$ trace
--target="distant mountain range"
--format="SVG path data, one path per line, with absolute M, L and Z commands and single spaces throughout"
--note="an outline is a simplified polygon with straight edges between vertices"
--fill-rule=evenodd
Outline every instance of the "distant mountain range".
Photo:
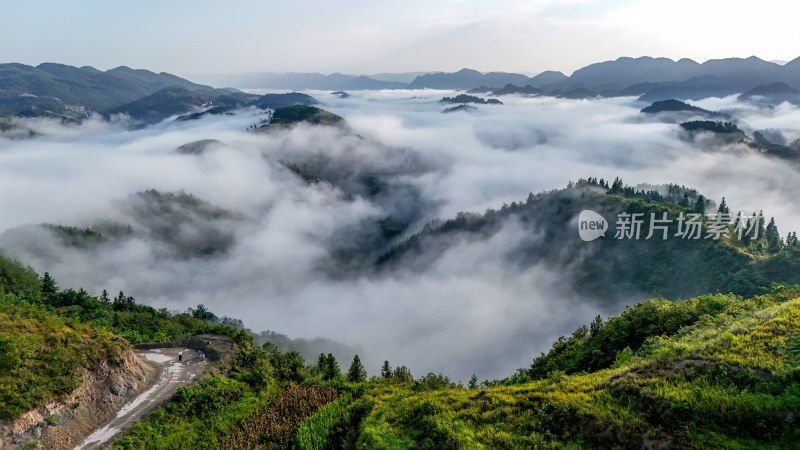
M 417 75 L 401 74 L 379 74 L 373 77 L 361 75 L 348 75 L 337 73 L 326 75 L 318 73 L 247 73 L 242 74 L 223 76 L 207 76 L 203 77 L 214 84 L 232 86 L 243 89 L 275 89 L 298 90 L 309 89 L 332 90 L 356 90 L 403 89 L 408 87 L 408 81 L 397 81 L 402 80 L 414 79 Z
M 208 114 L 223 114 L 237 108 L 252 106 L 263 109 L 269 108 L 273 109 L 298 104 L 308 105 L 318 103 L 312 97 L 299 93 L 287 93 L 259 95 L 245 93 L 232 88 L 218 89 L 195 83 L 168 73 L 156 73 L 145 70 L 120 67 L 103 72 L 91 67 L 75 67 L 59 64 L 45 63 L 35 67 L 13 63 L 0 65 L 0 115 L 14 115 L 34 117 L 53 117 L 65 120 L 80 120 L 95 112 L 107 117 L 117 114 L 125 114 L 142 123 L 156 123 L 170 116 L 191 113 L 180 117 L 181 120 L 192 120 Z
M 472 90 L 476 92 L 492 92 L 498 95 L 512 93 L 540 94 L 568 98 L 583 98 L 623 96 L 636 96 L 647 102 L 676 98 L 697 99 L 713 96 L 725 96 L 782 83 L 792 89 L 800 89 L 800 58 L 785 63 L 762 60 L 756 57 L 718 59 L 699 63 L 690 59 L 673 60 L 666 58 L 641 57 L 637 58 L 623 57 L 615 60 L 592 64 L 577 70 L 570 76 L 556 71 L 547 71 L 532 77 L 520 73 L 492 72 L 484 73 L 467 68 L 454 72 L 383 74 L 372 76 L 336 74 L 326 75 L 315 73 L 272 73 L 250 74 L 216 78 L 223 84 L 244 88 L 351 90 L 362 89 L 439 89 Z M 784 100 L 786 96 L 770 93 L 771 100 Z M 787 95 L 793 94 L 785 90 Z
M 694 100 L 708 97 L 741 94 L 740 100 L 771 106 L 785 100 L 800 105 L 800 57 L 783 65 L 754 57 L 711 60 L 701 64 L 689 59 L 674 60 L 648 57 L 632 58 L 624 57 L 616 60 L 596 63 L 577 70 L 569 77 L 560 72 L 548 71 L 532 77 L 518 73 L 496 72 L 483 73 L 472 69 L 464 69 L 451 73 L 386 73 L 373 76 L 311 73 L 277 73 L 243 74 L 219 79 L 221 85 L 232 85 L 243 88 L 282 89 L 292 90 L 315 89 L 339 91 L 365 89 L 435 89 L 466 90 L 498 96 L 511 94 L 581 99 L 600 97 L 633 96 L 647 102 L 675 99 Z M 11 63 L 0 65 L 0 115 L 47 116 L 79 120 L 94 111 L 105 114 L 126 113 L 139 120 L 152 123 L 174 114 L 188 113 L 209 105 L 215 108 L 211 113 L 222 113 L 240 106 L 258 105 L 257 96 L 230 88 L 217 89 L 169 74 L 125 67 L 102 71 L 89 67 L 78 67 L 49 63 L 33 66 Z

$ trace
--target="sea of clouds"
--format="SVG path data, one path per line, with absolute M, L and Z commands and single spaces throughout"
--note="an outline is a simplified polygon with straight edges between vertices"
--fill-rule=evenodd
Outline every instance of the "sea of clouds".
M 452 91 L 355 91 L 345 100 L 325 92 L 311 92 L 326 109 L 346 118 L 349 129 L 299 126 L 291 130 L 263 134 L 244 131 L 264 116 L 254 110 L 184 122 L 170 120 L 142 129 L 121 118 L 111 122 L 94 117 L 79 125 L 65 125 L 44 119 L 19 121 L 25 131 L 0 134 L 0 250 L 40 271 L 53 274 L 62 287 L 84 287 L 92 293 L 125 291 L 142 303 L 181 311 L 202 303 L 218 314 L 241 318 L 254 331 L 270 329 L 296 337 L 323 336 L 359 347 L 373 374 L 383 359 L 409 366 L 417 376 L 434 370 L 464 381 L 474 372 L 481 378 L 502 377 L 527 364 L 557 338 L 598 315 L 615 313 L 564 292 L 562 275 L 546 267 L 510 268 L 503 258 L 523 239 L 536 239 L 535 232 L 512 222 L 486 240 L 456 242 L 427 272 L 401 271 L 330 276 L 330 249 L 358 233 L 362 225 L 398 213 L 412 221 L 406 236 L 432 220 L 449 218 L 461 211 L 479 212 L 528 197 L 528 193 L 560 188 L 581 177 L 622 178 L 627 184 L 684 184 L 719 202 L 723 196 L 734 211 L 760 211 L 776 219 L 782 233 L 800 228 L 798 165 L 760 155 L 741 144 L 722 145 L 710 138 L 689 139 L 674 122 L 640 114 L 641 104 L 630 98 L 591 100 L 503 97 L 503 106 L 481 105 L 477 111 L 443 114 L 438 100 Z M 67 246 L 49 230 L 29 225 L 48 223 L 88 227 L 99 220 L 116 221 L 145 231 L 149 221 L 131 206 L 138 191 L 186 192 L 236 214 L 232 219 L 179 230 L 188 237 L 212 226 L 233 237 L 225 252 L 207 257 L 172 257 L 164 242 L 145 233 L 88 251 Z M 699 101 L 697 106 L 731 113 L 746 131 L 769 130 L 771 138 L 791 142 L 800 136 L 800 109 L 786 104 L 769 110 L 744 104 L 732 97 Z M 378 174 L 388 181 L 390 194 L 370 198 L 354 188 L 359 174 Z M 202 139 L 215 139 L 224 143 L 198 155 L 177 154 L 176 147 Z M 321 183 L 308 183 L 286 168 L 287 161 L 326 175 Z

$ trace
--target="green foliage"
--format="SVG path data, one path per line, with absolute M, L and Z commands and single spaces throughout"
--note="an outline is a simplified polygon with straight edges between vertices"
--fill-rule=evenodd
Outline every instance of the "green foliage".
M 503 103 L 496 99 L 484 99 L 476 96 L 464 94 L 460 94 L 453 97 L 443 97 L 440 101 L 440 103 L 453 103 L 466 104 L 470 103 L 481 104 L 502 105 Z
M 106 115 L 125 114 L 135 119 L 151 124 L 156 123 L 168 117 L 186 112 L 198 107 L 209 104 L 218 99 L 219 95 L 212 91 L 192 91 L 181 87 L 171 86 L 158 91 L 128 103 L 106 110 Z
M 430 372 L 429 373 L 415 381 L 413 389 L 418 391 L 421 390 L 432 390 L 457 387 L 457 384 L 453 382 L 446 376 L 442 374 L 437 374 Z
M 381 371 L 381 377 L 385 379 L 390 379 L 392 376 L 392 369 L 390 364 L 388 360 L 385 360 L 382 366 Z
M 735 124 L 731 122 L 711 121 L 704 120 L 706 121 L 692 121 L 681 123 L 680 125 L 684 130 L 692 132 L 695 131 L 707 131 L 722 134 L 740 134 L 744 135 L 744 132 Z
M 8 292 L 15 294 L 18 298 L 26 300 L 39 300 L 41 291 L 41 281 L 37 273 L 31 267 L 27 267 L 16 261 L 0 256 L 0 291 Z
M 771 218 L 765 230 L 765 235 L 767 242 L 767 249 L 769 253 L 774 254 L 780 252 L 783 248 L 783 243 L 781 239 L 780 234 L 776 225 L 774 218 Z
M 237 425 L 235 429 L 223 439 L 219 448 L 234 450 L 248 450 L 258 448 L 273 448 L 277 449 L 288 448 L 295 430 L 306 420 L 327 404 L 334 401 L 338 398 L 338 394 L 334 389 L 290 384 L 268 407 L 260 409 Z
M 320 354 L 318 360 L 317 367 L 324 380 L 328 381 L 337 379 L 341 377 L 341 369 L 335 357 L 330 353 L 326 354 L 328 355 Z
M 44 224 L 43 227 L 50 230 L 59 237 L 65 246 L 87 249 L 93 248 L 106 240 L 106 236 L 94 229 L 90 228 L 81 228 L 51 224 Z
M 219 324 L 219 319 L 202 305 L 181 314 L 176 314 L 163 310 L 157 310 L 149 306 L 137 304 L 132 296 L 128 296 L 121 291 L 112 301 L 105 290 L 100 297 L 92 296 L 82 289 L 77 291 L 70 289 L 59 291 L 55 280 L 47 272 L 39 283 L 40 291 L 34 298 L 40 299 L 43 304 L 54 309 L 55 312 L 71 319 L 85 322 L 95 327 L 110 331 L 135 344 L 141 343 L 170 342 L 186 336 L 206 333 L 223 334 L 237 340 L 252 341 L 245 331 L 230 326 Z
M 759 239 L 750 241 L 734 239 L 731 227 L 731 236 L 718 239 L 684 239 L 677 237 L 678 223 L 674 220 L 667 230 L 668 240 L 657 233 L 650 239 L 646 239 L 651 216 L 660 217 L 665 213 L 672 219 L 694 212 L 706 211 L 714 205 L 696 191 L 677 185 L 637 188 L 626 186 L 619 177 L 612 182 L 589 177 L 570 184 L 567 189 L 530 195 L 525 202 L 508 204 L 497 210 L 487 210 L 484 214 L 460 213 L 450 220 L 432 223 L 378 258 L 377 269 L 385 270 L 412 265 L 416 270 L 423 271 L 437 260 L 453 243 L 462 239 L 485 239 L 501 231 L 505 224 L 514 222 L 536 232 L 542 239 L 523 240 L 508 256 L 510 262 L 526 268 L 542 264 L 565 273 L 569 288 L 582 296 L 616 308 L 633 292 L 639 292 L 644 297 L 687 298 L 708 293 L 731 293 L 747 297 L 768 293 L 773 283 L 794 284 L 800 277 L 800 252 L 783 245 L 776 253 L 769 253 L 764 227 L 759 230 Z M 608 218 L 610 229 L 605 238 L 588 243 L 581 241 L 575 232 L 575 218 L 587 208 Z M 640 240 L 615 239 L 613 220 L 619 213 L 642 214 L 643 222 Z M 702 225 L 701 236 L 707 235 L 708 221 Z
M 192 317 L 205 321 L 214 322 L 218 322 L 219 318 L 213 313 L 207 309 L 204 305 L 200 304 L 196 309 L 189 309 L 188 312 Z
M 304 359 L 297 352 L 291 351 L 283 353 L 278 350 L 275 346 L 270 343 L 265 343 L 263 348 L 267 353 L 271 364 L 273 368 L 275 376 L 282 381 L 289 381 L 298 383 L 304 380 L 307 376 Z
M 14 63 L 0 65 L 0 77 L 3 81 L 4 98 L 0 102 L 0 114 L 5 113 L 28 115 L 53 115 L 57 117 L 82 118 L 91 110 L 100 111 L 143 97 L 161 89 L 173 86 L 179 86 L 189 89 L 209 89 L 178 77 L 164 73 L 158 74 L 144 70 L 134 70 L 126 67 L 122 67 L 103 72 L 89 67 L 80 68 L 59 64 L 45 63 L 35 67 Z M 67 105 L 74 107 L 85 106 L 88 111 L 79 113 L 68 109 Z M 22 94 L 32 94 L 35 96 L 22 96 Z
M 355 355 L 348 371 L 347 379 L 351 382 L 361 382 L 365 381 L 367 377 L 367 373 L 358 355 Z
M 646 107 L 641 110 L 642 113 L 653 114 L 664 112 L 686 111 L 696 113 L 708 115 L 719 115 L 719 113 L 712 112 L 683 102 L 678 100 L 671 99 L 669 100 L 657 101 Z
M 41 297 L 44 302 L 50 304 L 54 304 L 58 302 L 58 298 L 59 290 L 54 280 L 50 276 L 48 272 L 46 272 L 42 278 L 41 287 Z
M 336 448 L 331 441 L 337 440 L 337 434 L 341 435 L 342 431 L 349 425 L 351 418 L 351 410 L 350 403 L 352 399 L 348 396 L 342 396 L 337 400 L 327 404 L 316 413 L 303 422 L 297 429 L 292 440 L 292 448 L 299 450 L 320 450 Z
M 646 300 L 624 310 L 619 316 L 609 319 L 605 324 L 599 316 L 592 323 L 588 330 L 584 327 L 578 329 L 569 337 L 561 337 L 548 353 L 535 358 L 527 374 L 531 379 L 545 379 L 550 372 L 557 371 L 572 373 L 594 371 L 610 367 L 621 357 L 619 353 L 625 351 L 631 352 L 639 349 L 648 337 L 674 335 L 684 327 L 694 324 L 704 316 L 715 316 L 733 303 L 741 300 L 735 296 L 716 294 L 675 302 L 662 299 Z
M 749 146 L 767 154 L 768 155 L 795 161 L 800 157 L 800 148 L 796 145 L 798 141 L 790 145 L 780 145 L 769 141 L 764 134 L 756 130 L 753 134 L 753 141 L 748 143 Z
M 276 109 L 272 115 L 270 122 L 262 129 L 271 129 L 291 126 L 300 123 L 308 123 L 318 125 L 327 125 L 331 126 L 343 123 L 343 118 L 337 115 L 316 107 L 315 106 L 299 105 L 286 106 Z
M 181 388 L 173 399 L 147 419 L 135 426 L 131 433 L 116 443 L 114 449 L 175 449 L 186 448 L 209 449 L 224 448 L 228 449 L 283 448 L 298 425 L 318 409 L 338 397 L 334 389 L 306 384 L 307 373 L 302 358 L 295 352 L 280 353 L 274 345 L 255 346 L 247 334 L 242 334 L 237 341 L 239 348 L 226 373 L 212 375 L 195 385 Z
M 41 305 L 30 304 L 19 299 L 13 294 L 0 294 L 0 395 L 0 420 L 7 420 L 70 392 L 80 384 L 83 367 L 95 367 L 102 362 L 119 357 L 128 344 L 110 333 L 84 323 L 61 316 Z
M 112 302 L 105 291 L 100 297 L 95 297 L 82 290 L 59 290 L 56 280 L 47 273 L 40 279 L 35 272 L 12 261 L 0 257 L 0 324 L 0 420 L 13 418 L 26 411 L 69 393 L 80 384 L 82 368 L 94 368 L 102 363 L 116 360 L 129 345 L 120 336 L 132 343 L 147 342 L 168 342 L 191 335 L 206 333 L 227 335 L 242 347 L 249 348 L 253 340 L 245 331 L 198 318 L 196 314 L 176 314 L 135 303 L 134 299 L 121 292 Z M 232 373 L 251 385 L 264 385 L 267 381 L 270 367 L 241 365 Z M 208 319 L 212 314 L 206 310 L 202 315 Z
M 401 383 L 409 384 L 414 382 L 414 379 L 412 373 L 409 368 L 404 365 L 395 368 L 392 374 L 392 379 L 397 381 Z
M 189 387 L 182 387 L 168 404 L 158 409 L 145 420 L 138 423 L 129 433 L 114 444 L 113 449 L 180 449 L 184 448 L 203 449 L 213 449 L 220 448 L 220 440 L 227 435 L 235 424 L 249 416 L 253 409 L 270 401 L 273 391 L 257 392 L 244 382 L 218 375 L 212 375 Z
M 743 300 L 727 296 L 711 296 L 668 307 L 659 299 L 626 313 L 626 327 L 614 317 L 601 326 L 596 334 L 611 333 L 610 327 L 627 330 L 645 310 L 655 311 L 671 328 L 685 322 L 677 311 L 700 318 L 667 336 L 655 322 L 643 324 L 650 334 L 637 352 L 626 347 L 615 353 L 615 368 L 571 375 L 556 370 L 543 379 L 510 386 L 488 387 L 479 391 L 453 388 L 418 390 L 402 384 L 373 382 L 359 401 L 370 405 L 369 412 L 357 426 L 360 431 L 355 449 L 407 449 L 582 448 L 641 448 L 644 441 L 661 447 L 706 449 L 725 448 L 794 448 L 800 437 L 800 420 L 795 412 L 800 408 L 800 369 L 795 358 L 800 351 L 800 299 L 794 290 L 780 288 L 770 295 Z M 588 327 L 576 334 L 588 338 Z
M 246 346 L 239 349 L 236 354 L 231 365 L 230 377 L 246 383 L 257 390 L 263 390 L 267 388 L 269 384 L 271 366 L 269 364 L 269 360 L 263 349 L 255 346 Z
M 305 361 L 315 361 L 320 353 L 324 354 L 331 353 L 339 360 L 349 360 L 356 353 L 356 349 L 334 341 L 320 337 L 309 339 L 297 338 L 293 339 L 285 335 L 272 331 L 265 331 L 253 335 L 255 342 L 260 345 L 269 344 L 273 345 L 281 352 L 297 352 Z

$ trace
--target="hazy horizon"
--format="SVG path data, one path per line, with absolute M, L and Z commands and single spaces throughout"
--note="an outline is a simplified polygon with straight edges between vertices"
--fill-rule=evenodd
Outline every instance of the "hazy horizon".
M 33 66 L 50 63 L 70 65 L 76 67 L 91 67 L 102 71 L 106 71 L 121 67 L 128 67 L 134 69 L 142 69 L 157 73 L 165 72 L 185 78 L 195 82 L 194 78 L 200 78 L 210 76 L 229 76 L 255 74 L 311 74 L 315 73 L 325 75 L 337 74 L 367 76 L 416 74 L 437 73 L 451 73 L 465 69 L 474 70 L 484 73 L 498 72 L 515 73 L 532 76 L 551 71 L 564 73 L 568 77 L 575 71 L 567 71 L 556 68 L 550 68 L 539 71 L 513 71 L 490 69 L 480 69 L 468 66 L 464 66 L 451 69 L 438 69 L 422 70 L 414 68 L 407 70 L 390 71 L 356 72 L 328 71 L 311 69 L 302 71 L 296 70 L 275 71 L 269 70 L 259 70 L 236 72 L 214 72 L 180 73 L 171 72 L 155 67 L 142 67 L 126 64 L 107 66 L 101 66 L 90 64 L 72 64 L 58 60 L 51 60 L 35 62 L 24 62 L 16 61 L 1 61 L 0 63 L 18 63 Z M 576 68 L 575 70 L 594 64 L 609 61 L 613 61 L 624 58 L 648 58 L 659 59 L 666 58 L 675 61 L 683 59 L 690 59 L 701 64 L 712 60 L 729 59 L 746 59 L 754 56 L 764 61 L 780 65 L 784 65 L 800 57 L 792 58 L 788 60 L 772 60 L 757 55 L 741 56 L 724 56 L 700 60 L 695 60 L 691 58 L 672 58 L 664 56 L 650 55 L 641 55 L 635 56 L 621 55 L 610 59 L 591 61 L 582 66 Z
M 593 0 L 542 0 L 527 2 L 508 0 L 486 4 L 470 0 L 430 2 L 413 1 L 394 5 L 352 1 L 334 4 L 312 0 L 282 4 L 247 1 L 221 7 L 211 2 L 140 2 L 134 6 L 88 2 L 67 4 L 50 0 L 26 5 L 2 0 L 0 5 L 16 12 L 0 17 L 0 39 L 16 43 L 0 51 L 0 60 L 33 65 L 49 61 L 104 70 L 123 65 L 185 76 L 271 72 L 307 72 L 365 74 L 429 71 L 454 71 L 467 67 L 482 71 L 498 71 L 534 74 L 551 69 L 569 74 L 579 67 L 623 56 L 649 55 L 674 59 L 689 58 L 702 62 L 711 59 L 757 56 L 765 60 L 791 60 L 797 57 L 791 14 L 766 14 L 784 6 L 773 0 L 764 1 L 757 10 L 732 7 L 729 3 L 680 1 L 667 4 L 650 0 L 601 2 Z M 748 22 L 746 30 L 737 26 Z

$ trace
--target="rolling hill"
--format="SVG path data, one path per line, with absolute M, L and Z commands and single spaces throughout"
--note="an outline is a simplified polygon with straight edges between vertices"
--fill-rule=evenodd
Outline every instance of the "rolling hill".
M 136 70 L 125 67 L 121 67 L 104 72 L 90 67 L 79 68 L 61 64 L 45 63 L 35 67 L 21 64 L 0 64 L 0 114 L 40 114 L 69 115 L 77 111 L 81 112 L 104 111 L 145 97 L 163 89 L 177 87 L 193 92 L 207 92 L 213 89 L 166 73 L 159 74 L 144 70 Z

